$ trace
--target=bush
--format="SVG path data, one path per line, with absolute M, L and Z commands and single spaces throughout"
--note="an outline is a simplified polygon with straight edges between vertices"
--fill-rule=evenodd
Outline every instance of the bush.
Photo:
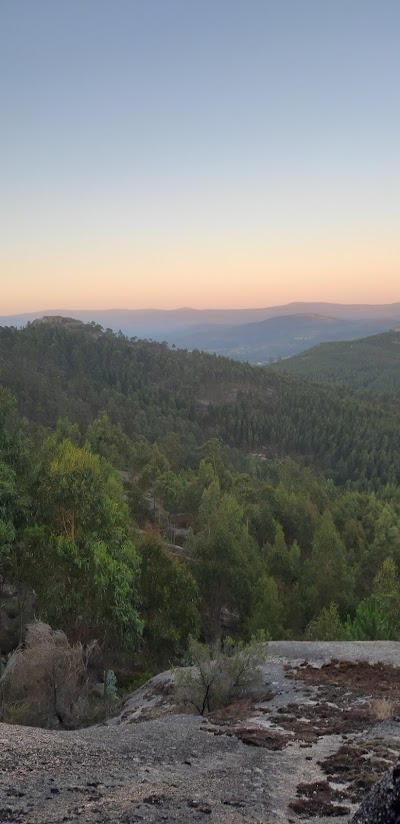
M 104 696 L 112 700 L 116 700 L 118 693 L 117 679 L 113 670 L 104 670 L 104 688 L 103 692 Z
M 346 639 L 346 631 L 341 621 L 337 604 L 331 603 L 329 607 L 324 607 L 316 618 L 311 621 L 306 630 L 306 639 L 313 641 L 340 641 Z
M 376 596 L 372 595 L 359 603 L 353 621 L 348 615 L 345 628 L 347 640 L 397 640 L 398 636 L 391 626 L 389 617 L 380 603 Z
M 124 696 L 130 694 L 134 692 L 140 688 L 156 674 L 156 670 L 144 670 L 135 673 L 133 676 L 131 673 L 122 686 L 122 692 Z
M 96 648 L 95 642 L 84 647 L 82 644 L 70 645 L 65 634 L 60 631 L 53 631 L 49 625 L 38 621 L 28 625 L 25 642 L 20 645 L 11 657 L 0 681 L 0 718 L 8 722 L 17 717 L 18 723 L 48 727 L 62 726 L 68 728 L 78 727 L 92 710 L 91 686 L 88 670 L 88 664 Z
M 235 698 L 242 697 L 245 693 L 253 690 L 260 684 L 262 677 L 261 665 L 265 662 L 267 651 L 266 643 L 261 638 L 248 644 L 241 642 L 236 643 L 229 639 L 225 641 L 223 650 L 216 646 L 209 646 L 200 644 L 192 639 L 189 646 L 189 654 L 192 667 L 177 672 L 176 681 L 180 698 L 184 703 L 193 707 L 202 715 L 228 705 Z

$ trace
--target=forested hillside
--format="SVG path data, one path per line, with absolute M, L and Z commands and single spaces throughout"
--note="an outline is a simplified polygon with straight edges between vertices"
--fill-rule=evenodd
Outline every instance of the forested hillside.
M 169 350 L 167 346 L 119 337 L 98 327 L 63 321 L 33 324 L 23 330 L 1 329 L 0 347 L 0 584 L 17 588 L 21 610 L 27 592 L 35 590 L 37 614 L 75 640 L 99 639 L 110 658 L 129 649 L 128 659 L 155 668 L 184 654 L 190 634 L 211 641 L 228 631 L 247 640 L 261 630 L 275 638 L 397 638 L 400 628 L 400 559 L 399 422 L 396 407 L 213 356 Z
M 322 382 L 340 384 L 352 389 L 378 393 L 397 394 L 400 390 L 400 331 L 397 329 L 349 342 L 323 343 L 301 354 L 282 361 L 275 365 L 276 369 L 295 376 L 303 377 Z
M 400 468 L 397 456 L 400 446 L 397 406 L 358 396 L 336 388 L 313 386 L 301 380 L 198 351 L 172 350 L 165 344 L 137 340 L 103 331 L 100 327 L 65 321 L 45 323 L 36 322 L 22 330 L 0 329 L 0 382 L 16 396 L 20 413 L 40 425 L 53 427 L 59 416 L 65 416 L 85 429 L 100 411 L 106 411 L 112 423 L 118 424 L 129 438 L 155 441 L 172 431 L 182 436 L 188 449 L 197 447 L 207 438 L 216 436 L 243 455 L 260 451 L 268 458 L 291 457 L 318 468 L 339 483 L 351 482 L 359 489 L 377 488 L 400 480 Z

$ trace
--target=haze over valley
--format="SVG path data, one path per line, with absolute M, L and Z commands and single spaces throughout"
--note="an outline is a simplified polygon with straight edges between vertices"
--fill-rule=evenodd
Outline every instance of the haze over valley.
M 19 327 L 43 316 L 64 316 L 76 318 L 85 322 L 94 322 L 115 332 L 122 331 L 126 336 L 164 341 L 181 348 L 198 349 L 253 363 L 267 363 L 296 354 L 324 341 L 349 340 L 377 333 L 400 325 L 400 303 L 385 305 L 360 305 L 305 303 L 293 303 L 283 306 L 237 310 L 198 310 L 187 308 L 168 310 L 54 310 L 0 317 L 0 324 Z

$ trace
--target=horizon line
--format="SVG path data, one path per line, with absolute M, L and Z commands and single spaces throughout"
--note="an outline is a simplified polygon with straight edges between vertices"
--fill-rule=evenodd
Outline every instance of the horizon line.
M 364 303 L 318 300 L 298 300 L 280 304 L 274 304 L 258 306 L 226 307 L 215 307 L 211 306 L 203 308 L 198 308 L 194 306 L 178 306 L 174 308 L 165 309 L 155 307 L 131 308 L 112 307 L 90 308 L 69 307 L 61 308 L 27 310 L 6 312 L 0 316 L 5 317 L 11 317 L 24 315 L 56 313 L 60 314 L 64 312 L 110 312 L 121 313 L 134 312 L 138 313 L 153 312 L 167 313 L 188 311 L 199 312 L 230 312 L 259 311 L 291 306 L 308 304 L 334 306 L 353 307 L 351 306 L 380 307 L 395 306 L 400 304 L 400 300 L 381 303 Z

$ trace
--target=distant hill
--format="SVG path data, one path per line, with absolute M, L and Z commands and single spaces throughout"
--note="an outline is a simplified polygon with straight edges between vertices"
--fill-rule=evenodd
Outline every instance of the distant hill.
M 67 316 L 78 319 L 86 323 L 94 322 L 115 332 L 122 331 L 125 335 L 157 340 L 191 348 L 205 348 L 209 329 L 213 334 L 227 327 L 236 327 L 255 323 L 276 317 L 316 315 L 350 321 L 377 321 L 373 327 L 362 329 L 348 335 L 344 333 L 338 337 L 356 337 L 381 331 L 400 322 L 400 303 L 381 305 L 356 304 L 355 305 L 303 302 L 284 305 L 259 308 L 227 309 L 206 309 L 200 310 L 189 307 L 184 307 L 172 310 L 142 309 L 112 309 L 103 310 L 93 309 L 85 310 L 68 308 L 61 310 L 56 308 L 15 315 L 0 315 L 0 326 L 14 326 L 19 328 L 44 315 Z M 262 351 L 264 340 L 260 340 L 261 350 L 250 354 L 249 359 L 253 362 L 267 360 L 274 357 L 285 356 L 298 352 L 301 348 L 290 348 L 286 353 L 273 347 L 271 351 Z M 192 332 L 203 336 L 199 343 L 193 345 L 184 339 L 187 332 Z M 238 335 L 226 352 L 243 345 Z M 312 338 L 310 345 L 328 338 Z M 334 334 L 331 339 L 338 338 Z
M 273 460 L 290 457 L 318 468 L 339 483 L 354 483 L 358 489 L 380 488 L 383 483 L 400 483 L 400 433 L 398 404 L 359 396 L 344 389 L 311 383 L 271 368 L 264 368 L 197 351 L 172 350 L 165 344 L 135 340 L 69 319 L 56 318 L 32 324 L 23 329 L 0 328 L 0 385 L 10 390 L 17 399 L 19 410 L 28 420 L 45 427 L 53 427 L 59 416 L 67 416 L 84 430 L 103 409 L 129 438 L 158 441 L 172 432 L 177 433 L 189 449 L 197 450 L 207 439 L 217 437 L 243 455 L 256 453 Z
M 341 384 L 353 389 L 377 392 L 400 392 L 400 329 L 395 329 L 384 333 L 348 342 L 323 343 L 295 357 L 290 358 L 275 365 L 276 368 L 296 376 L 309 378 L 318 381 Z
M 301 352 L 323 341 L 347 340 L 382 331 L 397 323 L 397 319 L 373 318 L 345 319 L 308 312 L 308 313 L 278 316 L 253 323 L 232 326 L 214 325 L 196 327 L 177 334 L 176 343 L 181 347 L 206 351 L 224 355 L 235 359 L 252 363 L 267 363 L 282 358 L 286 358 Z
M 349 304 L 318 302 L 293 302 L 282 306 L 273 307 L 267 311 L 272 314 L 266 316 L 284 315 L 285 314 L 314 313 L 322 315 L 326 315 L 344 319 L 388 318 L 400 316 L 400 302 L 389 304 Z

